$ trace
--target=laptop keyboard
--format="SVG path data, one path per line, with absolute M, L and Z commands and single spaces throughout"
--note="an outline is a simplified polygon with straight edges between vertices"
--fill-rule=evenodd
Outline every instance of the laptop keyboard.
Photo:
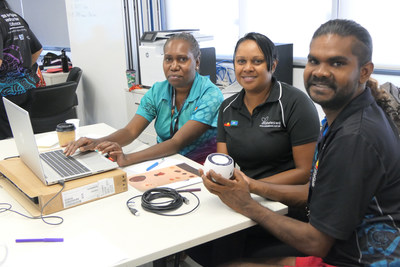
M 40 154 L 41 159 L 43 160 L 49 165 L 59 174 L 63 177 L 65 177 L 82 174 L 87 173 L 90 171 L 90 170 L 75 159 L 72 157 L 66 157 L 62 151 L 63 150 L 54 150 L 56 151 L 51 151 L 43 153 Z

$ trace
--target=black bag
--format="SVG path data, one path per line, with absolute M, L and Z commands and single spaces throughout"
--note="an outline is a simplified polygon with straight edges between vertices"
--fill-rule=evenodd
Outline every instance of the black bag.
M 56 53 L 49 52 L 43 57 L 42 64 L 42 68 L 44 71 L 53 72 L 59 72 L 63 71 L 61 58 L 62 54 L 58 55 L 54 54 Z M 67 55 L 68 64 L 70 70 L 72 67 L 72 63 L 69 57 Z

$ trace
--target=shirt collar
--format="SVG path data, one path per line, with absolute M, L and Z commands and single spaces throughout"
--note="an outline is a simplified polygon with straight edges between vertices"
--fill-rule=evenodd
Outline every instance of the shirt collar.
M 271 90 L 270 94 L 264 104 L 278 101 L 281 96 L 280 87 L 279 83 L 274 76 L 272 79 L 271 84 L 272 82 Z M 236 108 L 240 108 L 244 103 L 243 99 L 245 94 L 245 90 L 242 88 L 243 89 L 239 92 L 239 96 L 233 101 L 232 106 Z
M 267 99 L 266 102 L 266 103 L 271 102 L 275 102 L 279 100 L 282 94 L 281 91 L 281 87 L 280 82 L 277 81 L 275 77 L 272 77 L 272 82 L 271 80 L 272 85 L 270 94 Z
M 186 101 L 191 102 L 197 99 L 199 94 L 196 93 L 196 91 L 200 88 L 198 85 L 200 82 L 199 74 L 196 72 L 194 80 L 188 96 L 186 100 Z M 165 89 L 162 95 L 162 99 L 169 101 L 171 100 L 173 88 L 171 84 L 167 81 L 167 83 L 168 87 L 166 91 Z
M 355 98 L 349 103 L 347 105 L 339 114 L 335 119 L 330 127 L 330 128 L 334 128 L 336 124 L 338 128 L 342 123 L 344 121 L 352 114 L 372 104 L 375 100 L 372 95 L 369 87 L 366 87 L 364 91 L 360 95 Z

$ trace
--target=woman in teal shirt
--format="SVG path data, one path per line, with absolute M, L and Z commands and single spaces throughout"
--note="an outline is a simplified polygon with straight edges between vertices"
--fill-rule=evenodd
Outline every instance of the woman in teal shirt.
M 196 161 L 202 163 L 208 154 L 216 151 L 216 132 L 218 111 L 223 98 L 221 91 L 207 78 L 202 76 L 197 73 L 200 63 L 200 51 L 198 43 L 192 35 L 187 33 L 182 33 L 169 37 L 164 46 L 164 54 L 163 69 L 167 80 L 155 83 L 142 99 L 137 112 L 130 122 L 123 128 L 105 137 L 97 139 L 83 138 L 69 144 L 65 150 L 66 155 L 72 155 L 79 147 L 81 151 L 90 150 L 98 150 L 109 155 L 116 160 L 119 166 L 124 166 L 144 161 L 179 153 Z M 150 123 L 155 118 L 155 127 L 157 134 L 157 144 L 141 151 L 129 154 L 124 154 L 121 147 L 130 143 L 136 139 Z

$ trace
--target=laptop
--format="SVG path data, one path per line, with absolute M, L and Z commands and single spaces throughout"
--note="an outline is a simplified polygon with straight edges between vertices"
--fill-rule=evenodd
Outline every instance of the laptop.
M 62 181 L 66 181 L 89 176 L 94 174 L 103 172 L 117 168 L 118 164 L 108 159 L 99 153 L 93 151 L 85 152 L 79 152 L 71 157 L 66 157 L 63 153 L 63 149 L 54 150 L 46 152 L 39 153 L 28 112 L 4 97 L 3 101 L 19 155 L 21 159 L 35 174 L 45 185 L 50 185 L 58 183 Z

